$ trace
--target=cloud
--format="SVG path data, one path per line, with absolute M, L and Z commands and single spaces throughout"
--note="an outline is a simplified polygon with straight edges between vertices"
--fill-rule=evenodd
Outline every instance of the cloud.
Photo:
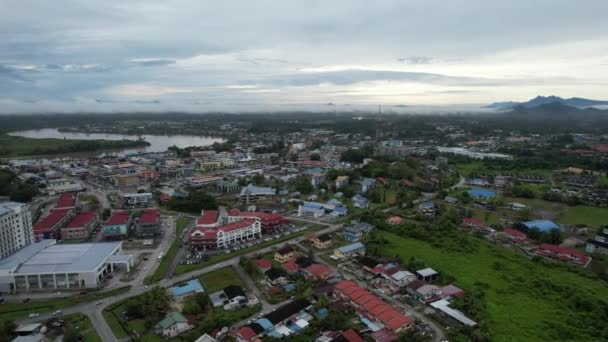
M 434 60 L 430 57 L 422 56 L 412 56 L 408 57 L 402 57 L 397 59 L 400 63 L 409 64 L 429 64 L 433 63 Z
M 160 58 L 135 58 L 130 60 L 130 62 L 140 66 L 162 66 L 166 65 L 175 64 L 176 60 L 172 59 Z
M 152 85 L 142 84 L 126 84 L 112 87 L 106 90 L 108 93 L 115 96 L 124 97 L 151 97 L 167 95 L 174 94 L 187 93 L 191 93 L 195 90 L 190 88 L 172 87 L 168 87 Z

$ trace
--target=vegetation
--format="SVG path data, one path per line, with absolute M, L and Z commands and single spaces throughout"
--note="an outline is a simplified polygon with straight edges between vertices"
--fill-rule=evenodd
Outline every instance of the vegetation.
M 201 210 L 208 209 L 217 209 L 218 205 L 214 197 L 210 195 L 204 191 L 200 190 L 198 191 L 191 191 L 187 196 L 183 197 L 173 197 L 167 202 L 167 207 L 172 210 L 193 213 L 200 214 Z
M 547 340 L 603 340 L 608 338 L 608 332 L 602 323 L 608 319 L 608 303 L 606 299 L 608 290 L 604 282 L 593 278 L 587 273 L 558 264 L 528 259 L 509 249 L 498 247 L 486 242 L 475 239 L 474 244 L 477 248 L 466 250 L 455 250 L 451 248 L 438 248 L 430 243 L 398 236 L 392 233 L 381 233 L 382 245 L 376 251 L 387 256 L 399 256 L 403 261 L 413 257 L 423 259 L 428 265 L 450 274 L 456 279 L 455 284 L 463 288 L 473 299 L 467 297 L 458 305 L 469 314 L 476 317 L 482 324 L 482 329 L 486 326 L 490 336 L 505 337 L 518 341 Z M 459 330 L 453 333 L 451 340 L 462 341 L 472 341 L 476 332 Z M 485 340 L 485 334 L 481 334 L 480 340 Z M 379 243 L 372 241 L 372 246 Z
M 25 303 L 3 303 L 0 307 L 0 319 L 16 319 L 24 317 L 33 312 L 44 313 L 87 302 L 94 302 L 102 299 L 119 295 L 128 292 L 132 286 L 126 286 L 103 292 L 93 292 L 88 294 L 69 297 L 54 300 L 32 301 Z
M 37 188 L 33 180 L 29 180 L 25 182 L 23 182 L 18 178 L 16 174 L 8 170 L 0 170 L 0 196 L 7 196 L 13 201 L 26 203 L 31 201 L 33 197 L 37 194 Z
M 9 157 L 26 156 L 45 155 L 69 153 L 82 152 L 88 152 L 100 150 L 107 150 L 147 146 L 149 143 L 144 141 L 126 140 L 79 140 L 57 139 L 35 139 L 11 136 L 4 134 L 0 134 L 0 157 Z
M 71 341 L 75 342 L 79 341 L 90 342 L 101 342 L 101 338 L 97 333 L 88 316 L 80 313 L 68 315 L 63 317 L 64 322 L 63 335 L 64 333 L 63 340 L 64 342 Z
M 245 286 L 240 277 L 233 267 L 226 267 L 202 275 L 198 278 L 201 282 L 207 293 L 210 294 L 221 290 L 226 287 L 231 285 L 235 285 L 240 286 L 244 288 Z
M 12 320 L 0 319 L 0 342 L 7 342 L 12 340 L 12 337 L 17 326 Z

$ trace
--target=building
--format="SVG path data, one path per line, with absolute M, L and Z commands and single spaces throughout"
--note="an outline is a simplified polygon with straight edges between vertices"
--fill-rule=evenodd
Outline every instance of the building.
M 271 268 L 272 267 L 272 263 L 268 260 L 263 258 L 261 259 L 257 259 L 255 262 L 256 265 L 261 272 L 265 272 Z
M 136 174 L 117 174 L 112 177 L 114 185 L 118 187 L 131 187 L 136 186 L 140 184 L 140 179 L 138 175 Z
M 85 189 L 79 182 L 62 178 L 58 178 L 56 179 L 47 179 L 46 190 L 49 195 L 53 195 L 60 194 L 66 192 L 77 192 Z
M 140 172 L 140 177 L 145 181 L 152 181 L 160 179 L 160 174 L 158 171 L 151 169 L 145 169 Z
M 76 194 L 71 192 L 67 192 L 61 194 L 58 199 L 55 206 L 52 210 L 72 210 L 77 208 L 78 204 L 78 200 Z
M 339 298 L 348 302 L 360 316 L 369 320 L 373 320 L 379 322 L 387 329 L 396 333 L 399 333 L 411 327 L 415 323 L 413 319 L 405 315 L 398 309 L 384 302 L 380 298 L 363 288 L 353 281 L 348 280 L 344 280 L 337 283 L 334 288 L 334 294 Z
M 594 239 L 587 240 L 586 247 L 586 252 L 591 253 L 608 254 L 608 227 L 604 227 L 601 231 L 597 233 Z
M 31 214 L 29 205 L 23 203 L 11 202 L 0 202 L 0 259 L 5 257 L 22 248 L 30 244 L 34 241 L 34 237 Z
M 246 306 L 248 302 L 248 298 L 243 288 L 239 286 L 233 285 L 229 285 L 222 290 L 211 294 L 209 296 L 211 302 L 214 307 L 222 307 L 226 310 L 230 310 L 245 306 Z
M 154 326 L 155 333 L 161 336 L 166 338 L 173 337 L 177 336 L 195 327 L 195 325 L 190 323 L 188 319 L 183 315 L 179 312 L 169 312 L 159 323 Z
M 137 237 L 142 238 L 146 238 L 153 237 L 161 235 L 162 230 L 161 229 L 160 210 L 156 208 L 152 209 L 145 209 L 142 214 L 136 222 L 135 227 L 135 232 Z
M 574 249 L 544 243 L 536 249 L 536 253 L 547 258 L 555 259 L 579 265 L 585 266 L 590 262 L 590 258 L 582 252 Z
M 131 217 L 129 213 L 125 211 L 115 211 L 109 219 L 104 223 L 103 228 L 103 234 L 104 238 L 109 239 L 121 239 L 127 237 L 131 223 Z
M 437 272 L 431 268 L 427 268 L 416 271 L 417 278 L 428 282 L 435 280 L 438 276 L 438 272 Z
M 364 255 L 366 249 L 364 244 L 360 242 L 357 242 L 352 244 L 340 247 L 334 250 L 334 252 L 333 256 L 336 258 L 341 259 L 347 257 L 351 257 L 355 256 Z
M 472 198 L 482 200 L 490 200 L 496 196 L 496 192 L 491 190 L 478 188 L 474 188 L 467 191 L 468 195 Z
M 338 176 L 335 181 L 335 187 L 336 189 L 340 189 L 348 185 L 350 180 L 348 176 Z
M 209 186 L 216 186 L 222 181 L 222 177 L 212 176 L 192 176 L 194 177 L 189 177 L 187 180 L 189 186 L 195 188 L 197 188 Z
M 132 256 L 122 254 L 122 242 L 69 244 L 57 244 L 56 240 L 48 239 L 27 246 L 0 261 L 0 292 L 10 293 L 27 292 L 34 290 L 49 290 L 83 288 L 98 288 L 102 286 L 104 280 L 118 266 L 124 266 L 128 272 L 133 263 Z
M 320 235 L 313 235 L 313 236 L 309 238 L 309 240 L 313 245 L 315 248 L 320 249 L 325 249 L 331 247 L 333 243 L 333 240 L 330 234 L 322 234 Z
M 401 217 L 397 216 L 392 216 L 388 218 L 387 218 L 386 222 L 391 225 L 398 225 L 403 223 L 403 219 Z
M 177 302 L 183 302 L 184 299 L 189 297 L 200 293 L 204 293 L 204 289 L 198 279 L 193 279 L 186 282 L 178 284 L 170 288 L 169 287 L 169 292 L 173 300 Z
M 364 235 L 372 231 L 374 227 L 370 224 L 365 222 L 357 222 L 348 226 L 343 229 L 343 237 L 347 240 L 353 242 L 359 241 Z
M 502 232 L 504 232 L 512 243 L 517 243 L 515 244 L 526 242 L 528 238 L 526 234 L 520 231 L 513 229 L 506 229 Z
M 309 279 L 320 280 L 324 281 L 331 277 L 333 273 L 327 266 L 320 264 L 314 263 L 304 269 L 305 276 Z
M 361 182 L 361 193 L 365 194 L 375 186 L 376 180 L 373 178 L 363 178 Z
M 471 327 L 477 325 L 477 323 L 467 317 L 460 311 L 456 309 L 449 307 L 450 303 L 448 299 L 442 299 L 429 304 L 434 308 L 442 312 L 442 313 L 458 322 Z
M 38 220 L 37 224 L 34 224 L 33 229 L 35 237 L 39 240 L 44 239 L 54 239 L 60 237 L 60 230 L 67 225 L 70 221 L 74 214 L 74 210 L 51 210 L 51 212 L 46 216 Z
M 83 240 L 88 239 L 93 231 L 99 223 L 97 211 L 85 211 L 76 215 L 65 227 L 61 228 L 61 240 Z
M 297 252 L 296 251 L 292 246 L 288 245 L 276 251 L 273 258 L 276 262 L 283 263 L 291 259 L 293 259 L 297 256 Z
M 147 207 L 153 204 L 154 200 L 152 193 L 133 193 L 131 194 L 125 194 L 121 197 L 123 197 L 123 203 L 125 207 Z
M 552 230 L 560 230 L 560 226 L 553 222 L 554 221 L 546 220 L 532 220 L 534 221 L 529 221 L 521 223 L 527 228 L 530 229 L 536 229 L 544 233 L 544 232 L 548 232 Z
M 240 204 L 245 206 L 256 205 L 260 201 L 274 201 L 276 194 L 276 190 L 272 188 L 268 187 L 260 187 L 250 184 L 247 186 L 242 188 L 239 197 Z
M 323 205 L 318 203 L 312 202 L 304 202 L 304 204 L 298 206 L 298 216 L 301 217 L 310 217 L 318 219 L 325 215 L 325 209 Z
M 369 202 L 367 198 L 359 194 L 356 194 L 351 197 L 352 204 L 353 202 L 353 207 L 356 208 L 365 209 L 369 207 Z

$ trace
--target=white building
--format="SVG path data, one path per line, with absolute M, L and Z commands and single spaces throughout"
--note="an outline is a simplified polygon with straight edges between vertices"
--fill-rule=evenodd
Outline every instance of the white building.
M 51 179 L 47 180 L 46 189 L 49 195 L 53 195 L 62 193 L 67 192 L 77 192 L 85 189 L 80 182 L 67 179 L 63 178 L 59 178 L 57 179 Z
M 13 202 L 2 202 L 0 205 L 0 259 L 5 257 L 33 242 L 33 230 L 30 207 L 26 204 Z
M 57 244 L 55 240 L 47 239 L 36 243 L 32 243 L 0 261 L 0 292 L 8 293 L 27 292 L 34 290 L 49 290 L 83 288 L 99 288 L 104 280 L 114 270 L 117 265 L 123 265 L 128 272 L 133 263 L 132 256 L 122 254 L 122 242 L 69 244 Z
M 225 248 L 237 242 L 259 238 L 262 234 L 262 218 L 243 213 L 239 213 L 235 215 L 230 215 L 222 206 L 219 210 L 203 210 L 202 214 L 196 222 L 196 227 L 190 235 L 189 240 L 191 247 L 198 248 Z

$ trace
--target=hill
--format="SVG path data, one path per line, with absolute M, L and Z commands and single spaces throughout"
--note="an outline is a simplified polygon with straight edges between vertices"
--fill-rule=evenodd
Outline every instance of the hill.
M 549 104 L 556 103 L 575 108 L 585 108 L 603 105 L 608 105 L 608 101 L 601 101 L 575 97 L 566 99 L 556 96 L 538 96 L 526 102 L 515 102 L 511 101 L 501 102 L 496 102 L 486 106 L 483 108 L 490 108 L 504 110 L 511 109 L 516 107 L 533 108 Z

